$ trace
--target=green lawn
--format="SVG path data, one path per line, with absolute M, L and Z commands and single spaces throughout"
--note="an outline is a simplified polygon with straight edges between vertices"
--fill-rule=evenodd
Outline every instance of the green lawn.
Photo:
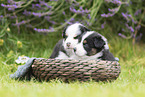
M 61 38 L 61 34 L 55 35 L 57 34 L 42 35 L 29 33 L 31 34 L 23 34 L 23 33 L 19 35 L 15 34 L 14 36 L 8 37 L 4 37 L 4 45 L 0 47 L 0 97 L 144 97 L 145 95 L 145 45 L 140 43 L 141 44 L 136 44 L 133 48 L 132 41 L 130 40 L 125 40 L 113 35 L 114 34 L 107 34 L 105 35 L 109 41 L 110 49 L 113 54 L 117 57 L 119 57 L 120 61 L 119 62 L 121 66 L 121 73 L 118 79 L 110 83 L 98 82 L 83 82 L 64 83 L 58 80 L 56 81 L 44 82 L 40 82 L 33 80 L 29 81 L 31 82 L 25 81 L 18 81 L 9 79 L 9 75 L 14 72 L 15 72 L 18 65 L 15 64 L 14 60 L 15 60 L 21 55 L 25 55 L 31 57 L 40 57 L 47 58 L 49 57 L 56 42 Z M 14 42 L 18 41 L 18 40 L 22 42 L 22 46 L 24 47 L 20 48 L 16 47 L 16 43 Z

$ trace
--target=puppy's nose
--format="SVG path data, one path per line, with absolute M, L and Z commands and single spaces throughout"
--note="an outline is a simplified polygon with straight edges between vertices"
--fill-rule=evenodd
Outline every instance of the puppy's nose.
M 76 52 L 76 48 L 73 48 L 74 52 Z
M 69 42 L 68 42 L 66 44 L 69 48 L 71 43 Z

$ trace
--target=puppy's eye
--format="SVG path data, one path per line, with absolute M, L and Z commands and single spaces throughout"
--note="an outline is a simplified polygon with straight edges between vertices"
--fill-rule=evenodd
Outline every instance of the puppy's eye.
M 77 39 L 78 37 L 79 36 L 75 36 L 74 39 Z
M 87 41 L 85 39 L 83 42 L 83 45 L 87 44 Z
M 80 36 L 81 35 L 76 35 L 75 34 L 74 39 L 78 39 Z

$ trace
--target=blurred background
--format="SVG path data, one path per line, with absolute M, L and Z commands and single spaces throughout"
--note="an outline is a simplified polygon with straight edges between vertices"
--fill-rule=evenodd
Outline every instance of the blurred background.
M 63 30 L 67 25 L 79 22 L 83 24 L 90 29 L 99 32 L 107 38 L 109 42 L 110 51 L 117 57 L 121 60 L 130 60 L 133 56 L 139 58 L 145 55 L 141 52 L 145 52 L 145 45 L 144 47 L 145 39 L 145 0 L 0 0 L 0 61 L 4 64 L 12 64 L 14 67 L 15 61 L 19 56 L 38 57 L 48 58 L 52 51 L 54 46 L 58 40 L 62 38 L 62 34 Z

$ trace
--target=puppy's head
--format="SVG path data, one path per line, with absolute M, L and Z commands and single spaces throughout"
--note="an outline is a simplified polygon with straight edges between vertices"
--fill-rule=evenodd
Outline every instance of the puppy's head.
M 76 45 L 74 49 L 75 54 L 80 57 L 84 58 L 91 57 L 98 58 L 96 57 L 101 57 L 103 53 L 103 51 L 102 53 L 103 49 L 109 49 L 107 41 L 107 39 L 100 34 L 96 32 L 92 31 L 88 31 L 85 35 L 83 35 L 81 42 Z
M 65 49 L 73 49 L 74 48 L 76 44 L 78 44 L 79 41 L 80 43 L 81 39 L 81 38 L 83 34 L 84 33 L 90 30 L 86 28 L 86 27 L 79 23 L 75 23 L 71 25 L 67 27 L 66 27 L 62 35 L 63 37 L 63 45 Z

